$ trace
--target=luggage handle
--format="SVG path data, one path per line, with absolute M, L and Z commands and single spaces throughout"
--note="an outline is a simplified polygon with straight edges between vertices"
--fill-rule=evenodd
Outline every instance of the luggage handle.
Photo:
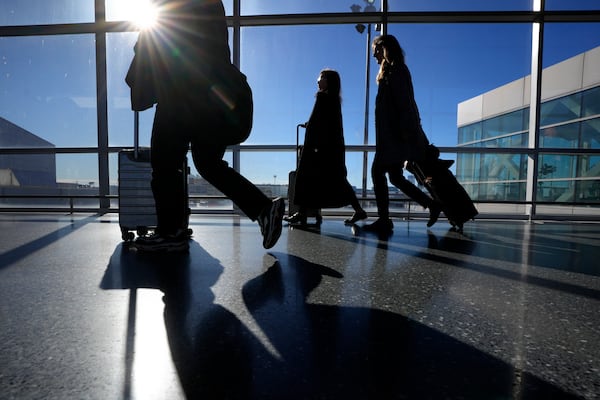
M 297 171 L 299 164 L 300 154 L 299 147 L 300 149 L 299 140 L 299 132 L 300 128 L 306 128 L 307 124 L 308 123 L 301 123 L 297 125 L 296 132 L 296 169 Z
M 137 111 L 134 111 L 134 159 L 136 160 L 138 159 L 139 147 L 139 111 L 135 110 Z

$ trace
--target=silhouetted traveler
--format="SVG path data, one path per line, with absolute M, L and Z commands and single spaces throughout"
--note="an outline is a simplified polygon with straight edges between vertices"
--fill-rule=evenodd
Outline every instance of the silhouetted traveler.
M 272 200 L 249 181 L 232 168 L 222 159 L 228 145 L 241 142 L 248 136 L 251 128 L 252 110 L 251 93 L 249 87 L 245 102 L 238 102 L 239 89 L 246 84 L 245 77 L 231 64 L 224 8 L 220 0 L 165 0 L 160 2 L 160 17 L 154 33 L 148 36 L 150 42 L 145 50 L 149 55 L 153 75 L 151 84 L 155 86 L 157 105 L 151 141 L 152 188 L 156 204 L 157 228 L 153 236 L 139 237 L 134 244 L 141 251 L 186 251 L 189 247 L 187 232 L 181 229 L 186 210 L 182 205 L 185 201 L 182 166 L 190 145 L 193 161 L 199 173 L 211 184 L 232 200 L 250 219 L 258 221 L 263 235 L 263 246 L 268 249 L 275 245 L 281 233 L 282 218 L 285 211 L 284 201 L 280 198 Z
M 365 229 L 380 232 L 392 232 L 393 223 L 389 216 L 389 193 L 386 172 L 392 184 L 423 207 L 429 209 L 430 217 L 427 226 L 432 226 L 437 220 L 441 211 L 441 205 L 404 178 L 403 169 L 405 161 L 423 159 L 429 142 L 422 128 L 418 108 L 415 101 L 411 75 L 405 63 L 404 52 L 396 38 L 391 35 L 383 35 L 375 38 L 372 45 L 373 55 L 380 67 L 377 77 L 378 88 L 375 107 L 376 149 L 371 171 L 379 218 L 371 224 L 365 226 Z
M 305 140 L 296 175 L 294 202 L 298 207 L 299 211 L 288 217 L 283 218 L 291 224 L 306 224 L 307 217 L 306 212 L 307 208 L 333 208 L 342 207 L 350 204 L 354 209 L 354 213 L 351 218 L 345 220 L 345 224 L 352 224 L 360 220 L 366 219 L 367 215 L 361 206 L 352 187 L 347 179 L 347 172 L 345 164 L 345 146 L 343 130 L 340 93 L 341 89 L 340 77 L 337 71 L 329 69 L 325 69 L 320 72 L 318 80 L 318 90 L 315 103 L 310 118 L 306 125 Z

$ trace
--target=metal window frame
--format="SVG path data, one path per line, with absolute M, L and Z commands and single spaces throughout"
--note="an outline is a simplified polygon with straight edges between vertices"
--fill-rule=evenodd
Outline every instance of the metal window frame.
M 539 109 L 541 93 L 541 79 L 544 25 L 550 22 L 600 22 L 600 10 L 556 11 L 545 11 L 544 0 L 539 0 L 534 11 L 521 11 L 481 12 L 476 11 L 458 12 L 387 12 L 387 0 L 381 0 L 380 12 L 315 13 L 243 16 L 240 11 L 241 0 L 233 0 L 233 15 L 227 17 L 228 24 L 233 30 L 233 45 L 232 52 L 233 62 L 238 66 L 240 61 L 240 31 L 242 27 L 307 25 L 316 24 L 352 24 L 359 23 L 382 24 L 382 32 L 386 32 L 389 23 L 531 23 L 534 29 L 532 40 L 531 88 L 529 145 L 527 149 L 450 147 L 441 147 L 441 152 L 458 153 L 505 153 L 526 154 L 528 158 L 527 199 L 528 211 L 526 216 L 530 219 L 536 219 L 536 206 L 537 170 L 537 162 L 540 153 L 567 154 L 600 154 L 600 150 L 586 149 L 565 149 L 539 148 Z M 98 141 L 97 147 L 35 149 L 31 148 L 0 148 L 0 154 L 79 154 L 86 153 L 98 155 L 100 213 L 110 212 L 109 161 L 110 154 L 120 151 L 121 147 L 109 147 L 108 136 L 106 57 L 106 34 L 114 32 L 131 32 L 137 30 L 131 23 L 123 21 L 106 21 L 104 0 L 95 0 L 95 22 L 15 26 L 0 26 L 0 37 L 10 37 L 76 34 L 94 34 L 96 41 L 96 58 Z M 238 145 L 232 147 L 234 168 L 240 170 L 240 152 L 267 151 L 295 151 L 295 145 Z M 347 146 L 348 152 L 374 152 L 374 147 L 366 143 L 361 146 Z

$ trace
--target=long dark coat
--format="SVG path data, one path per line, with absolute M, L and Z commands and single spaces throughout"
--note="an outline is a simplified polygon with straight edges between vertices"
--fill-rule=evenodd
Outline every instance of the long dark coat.
M 429 142 L 422 128 L 418 108 L 415 101 L 411 75 L 407 66 L 403 63 L 399 65 L 392 65 L 379 83 L 376 97 L 375 114 L 376 136 L 376 159 L 386 164 L 398 164 L 408 160 L 418 160 L 423 158 L 426 147 Z
M 341 106 L 338 96 L 331 95 L 326 92 L 318 92 L 311 115 L 306 127 L 304 144 L 296 175 L 295 198 L 295 204 L 306 207 L 315 208 L 333 208 L 340 207 L 350 204 L 349 191 L 353 190 L 347 180 L 347 171 L 345 165 L 345 146 L 343 132 Z

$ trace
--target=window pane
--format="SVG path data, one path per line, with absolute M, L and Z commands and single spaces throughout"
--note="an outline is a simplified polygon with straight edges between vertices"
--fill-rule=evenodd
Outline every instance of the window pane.
M 600 46 L 600 23 L 568 23 L 546 23 L 544 30 L 544 38 L 543 67 L 545 68 L 566 60 L 572 57 L 581 57 L 581 54 Z M 564 84 L 572 82 L 563 77 L 561 81 Z M 580 61 L 576 59 L 570 62 L 576 64 Z M 570 68 L 576 68 L 576 65 L 571 65 Z M 588 70 L 587 73 L 593 73 L 593 70 Z M 556 74 L 560 73 L 557 70 Z M 581 73 L 576 74 L 581 76 Z M 543 93 L 547 91 L 546 88 Z
M 582 94 L 582 116 L 585 117 L 596 116 L 600 116 L 600 86 L 593 89 L 587 90 Z
M 570 148 L 577 148 L 579 145 L 579 137 L 580 123 L 563 125 L 547 128 L 542 130 L 540 136 L 540 147 Z
M 0 156 L 0 187 L 10 187 L 22 189 L 28 187 L 55 187 L 57 179 L 56 174 L 56 154 L 9 154 Z
M 540 111 L 540 121 L 542 129 L 548 125 L 561 123 L 561 125 L 541 130 L 540 144 L 544 147 L 589 148 L 590 144 L 596 142 L 595 123 L 580 120 L 597 115 L 600 109 L 600 39 L 600 24 L 595 23 L 568 24 L 546 24 L 544 41 L 544 68 L 542 72 L 542 103 Z M 547 191 L 543 194 L 545 198 L 554 196 Z
M 513 133 L 522 131 L 527 129 L 528 123 L 524 118 L 524 110 L 518 110 L 520 111 L 513 112 L 497 117 L 486 120 L 483 123 L 483 138 L 493 138 L 507 135 Z
M 464 143 L 458 141 L 458 127 L 474 124 L 523 108 L 523 93 L 524 77 L 529 74 L 531 62 L 531 26 L 527 24 L 395 24 L 389 26 L 389 33 L 396 36 L 405 52 L 407 64 L 411 72 L 416 99 L 423 127 L 431 142 L 439 146 L 453 146 Z M 523 115 L 517 115 L 516 122 L 511 124 L 511 132 L 517 132 L 522 124 Z M 373 91 L 376 91 L 375 77 L 373 76 Z M 503 86 L 512 81 L 508 89 Z M 374 63 L 374 75 L 378 66 Z
M 324 68 L 331 68 L 340 72 L 342 89 L 342 111 L 346 144 L 364 144 L 365 90 L 365 61 L 367 48 L 366 34 L 358 34 L 353 25 L 341 25 L 333 26 L 310 26 L 242 28 L 241 69 L 248 77 L 254 96 L 254 123 L 252 133 L 246 144 L 295 144 L 297 125 L 305 122 L 309 119 L 315 100 L 319 72 Z M 303 143 L 304 132 L 302 128 L 299 133 Z M 289 43 L 294 43 L 294 51 L 290 51 Z M 372 119 L 372 107 L 368 110 Z M 372 84 L 376 75 L 372 74 Z M 286 56 L 273 56 L 284 53 Z M 329 40 L 319 40 L 323 37 Z
M 538 200 L 556 202 L 579 202 L 596 201 L 600 200 L 599 192 L 600 188 L 600 156 L 594 155 L 568 155 L 546 154 L 540 157 L 540 164 L 538 184 Z
M 524 201 L 527 175 L 527 159 L 526 155 L 510 154 L 461 154 L 457 156 L 456 169 L 456 177 L 474 200 L 513 201 Z
M 63 147 L 97 146 L 96 70 L 95 65 L 95 41 L 93 35 L 60 35 L 56 36 L 10 37 L 0 38 L 3 61 L 0 78 L 0 115 L 12 124 L 16 135 L 31 137 L 31 147 L 37 147 L 39 142 L 46 141 L 50 146 Z M 6 143 L 0 143 L 0 147 L 5 147 Z
M 596 0 L 546 0 L 545 5 L 546 10 L 600 10 L 600 3 Z
M 66 207 L 70 205 L 64 199 L 51 198 L 57 196 L 98 196 L 98 187 L 97 154 L 37 154 L 1 155 L 0 160 L 0 195 L 25 196 L 22 198 L 8 199 L 2 202 L 5 206 Z M 77 205 L 97 208 L 99 204 L 98 199 L 76 199 Z M 48 198 L 28 199 L 27 196 L 49 196 Z
M 581 94 L 577 93 L 569 96 L 562 97 L 562 98 L 542 103 L 540 111 L 540 125 L 543 126 L 564 122 L 579 118 L 581 115 Z
M 582 137 L 581 148 L 589 148 L 596 149 L 600 148 L 600 118 L 594 118 L 596 119 L 586 121 L 582 123 Z
M 418 1 L 389 1 L 389 11 L 499 11 L 522 10 L 532 10 L 532 0 L 507 0 L 497 1 L 465 0 L 439 1 L 440 0 L 422 0 Z
M 480 141 L 482 137 L 482 122 L 472 124 L 462 127 L 458 128 L 458 144 L 471 144 L 471 142 Z
M 94 0 L 2 0 L 0 3 L 0 25 L 6 26 L 73 23 L 94 22 Z
M 268 195 L 284 196 L 287 195 L 287 189 L 289 172 L 295 170 L 296 164 L 294 153 L 290 152 L 257 152 L 247 151 L 241 153 L 240 159 L 241 169 L 241 174 L 263 190 Z
M 286 14 L 311 13 L 335 13 L 352 12 L 351 7 L 354 3 L 351 1 L 327 0 L 329 1 L 317 0 L 304 0 L 300 1 L 296 0 L 243 0 L 241 3 L 241 15 L 248 15 Z M 377 11 L 379 0 L 376 0 L 374 6 Z M 358 3 L 362 6 L 362 2 L 355 1 Z M 361 7 L 361 11 L 364 9 Z

